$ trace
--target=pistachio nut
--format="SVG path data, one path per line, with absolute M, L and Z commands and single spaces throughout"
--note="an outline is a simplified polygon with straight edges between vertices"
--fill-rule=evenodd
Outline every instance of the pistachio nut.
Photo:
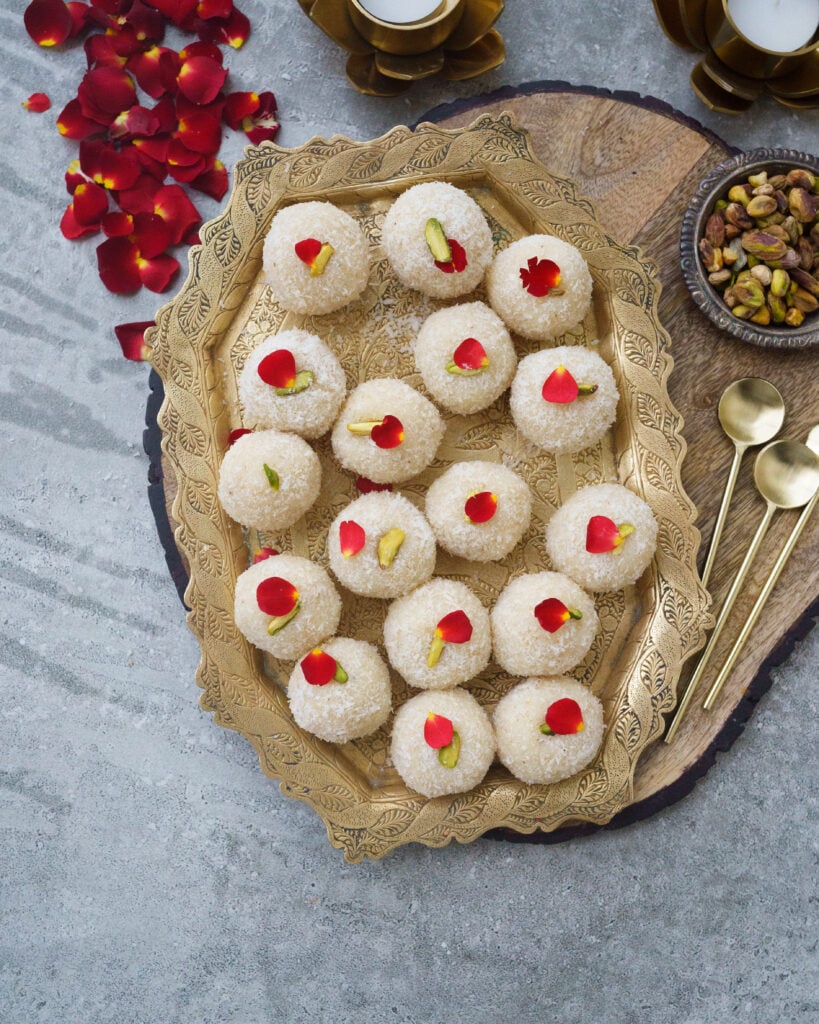
M 762 285 L 752 277 L 750 280 L 734 283 L 733 290 L 735 295 L 741 305 L 749 307 L 753 309 L 758 309 L 764 305 L 765 301 L 765 294 Z
M 747 213 L 744 206 L 740 203 L 736 202 L 731 202 L 726 209 L 724 215 L 727 222 L 743 230 L 750 230 L 753 226 L 753 220 Z
M 709 274 L 708 279 L 709 283 L 717 287 L 723 286 L 729 282 L 732 276 L 731 271 L 725 268 Z
M 752 276 L 764 287 L 770 286 L 772 279 L 772 271 L 764 264 L 759 264 L 751 270 Z
M 787 175 L 786 178 L 787 183 L 794 188 L 802 189 L 809 192 L 813 190 L 816 183 L 816 179 L 813 174 L 803 168 L 792 169 Z
M 804 270 L 800 268 L 794 268 L 790 273 L 793 280 L 798 286 L 808 292 L 819 299 L 819 279 Z
M 726 240 L 732 240 L 738 237 L 741 233 L 741 229 L 735 225 L 728 222 L 725 227 Z
M 762 305 L 753 315 L 750 319 L 755 323 L 764 326 L 768 326 L 771 322 L 771 312 L 767 305 Z
M 790 286 L 790 278 L 787 272 L 782 269 L 775 269 L 772 274 L 772 280 L 770 288 L 771 294 L 777 297 L 784 297 L 787 293 Z
M 731 203 L 741 204 L 744 208 L 750 200 L 752 195 L 752 186 L 743 184 L 739 184 L 731 187 L 728 193 L 728 198 Z
M 738 304 L 738 300 L 735 295 L 732 287 L 728 287 L 723 294 L 723 300 L 726 304 L 731 309 Z
M 775 192 L 774 186 L 767 182 L 753 188 L 753 195 L 758 196 L 762 195 L 773 196 Z
M 793 297 L 793 306 L 804 313 L 812 313 L 819 309 L 819 299 L 804 289 L 797 287 Z
M 769 233 L 757 231 L 746 231 L 742 237 L 742 246 L 750 255 L 766 261 L 782 259 L 787 250 L 787 244 L 782 240 Z
M 753 188 L 764 186 L 768 181 L 768 172 L 763 170 L 753 175 L 749 175 L 748 182 Z
M 813 222 L 819 209 L 819 196 L 814 196 L 803 188 L 792 188 L 788 196 L 790 213 L 801 223 L 809 224 Z
M 799 327 L 804 321 L 805 314 L 799 309 L 795 307 L 793 307 L 787 310 L 784 322 L 790 326 L 795 327 Z
M 804 270 L 808 271 L 812 268 L 815 255 L 814 248 L 808 238 L 800 237 L 796 245 L 796 250 L 800 257 L 800 267 Z
M 765 195 L 755 195 L 748 203 L 746 207 L 746 213 L 750 216 L 756 218 L 769 216 L 777 211 L 777 204 L 776 199 L 771 196 Z
M 769 293 L 767 301 L 769 307 L 771 311 L 771 316 L 774 323 L 784 323 L 787 311 L 787 305 L 784 299 Z
M 777 207 L 780 213 L 788 213 L 788 200 L 786 195 L 782 190 L 778 190 L 773 194 L 777 201 Z
M 732 314 L 740 319 L 747 320 L 753 316 L 755 312 L 753 308 L 742 305 L 737 305 L 732 308 Z
M 721 247 L 725 241 L 725 223 L 722 217 L 718 213 L 714 213 L 707 219 L 705 230 L 705 238 L 715 247 Z
M 768 265 L 773 269 L 781 269 L 790 270 L 800 265 L 800 258 L 797 252 L 793 249 L 788 248 L 783 256 L 779 259 L 771 259 L 767 260 Z
M 789 241 L 792 245 L 796 245 L 802 234 L 802 226 L 792 215 L 788 215 L 782 223 L 782 228 L 787 232 Z
M 787 176 L 783 174 L 779 174 L 768 177 L 768 182 L 775 190 L 780 190 L 787 185 Z

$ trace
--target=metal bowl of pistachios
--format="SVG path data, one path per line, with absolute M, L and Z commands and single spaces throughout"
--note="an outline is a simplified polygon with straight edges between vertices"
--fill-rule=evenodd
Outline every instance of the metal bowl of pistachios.
M 819 156 L 783 149 L 759 149 L 742 153 L 720 164 L 702 181 L 684 217 L 680 241 L 682 274 L 695 303 L 714 324 L 736 338 L 759 346 L 798 349 L 819 346 Z

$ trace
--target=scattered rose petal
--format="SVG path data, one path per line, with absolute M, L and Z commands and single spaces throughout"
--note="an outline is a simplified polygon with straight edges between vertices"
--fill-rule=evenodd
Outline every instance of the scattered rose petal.
M 163 219 L 170 233 L 170 244 L 175 245 L 180 243 L 202 220 L 201 215 L 180 185 L 171 184 L 160 187 L 154 196 L 152 212 Z
M 228 447 L 232 446 L 240 437 L 253 432 L 247 428 L 235 428 L 228 433 Z
M 147 329 L 155 326 L 155 321 L 143 321 L 116 325 L 114 329 L 116 336 L 120 343 L 124 357 L 134 361 L 143 361 L 147 359 L 150 353 L 150 349 L 145 343 L 144 335 Z
M 109 127 L 109 137 L 122 141 L 132 139 L 136 136 L 153 136 L 160 130 L 160 120 L 154 111 L 136 104 L 129 109 L 118 114 Z
M 459 609 L 451 612 L 444 616 L 438 623 L 436 629 L 436 635 L 442 640 L 447 643 L 463 644 L 469 641 L 473 632 L 473 627 L 469 618 L 465 612 Z
M 85 182 L 78 185 L 74 191 L 72 204 L 77 222 L 83 225 L 94 225 L 98 227 L 101 219 L 108 209 L 109 201 L 106 190 L 93 182 Z
M 233 0 L 199 0 L 196 6 L 196 14 L 198 18 L 207 20 L 213 18 L 227 19 L 233 11 Z
M 248 18 L 235 7 L 227 19 L 202 19 L 197 26 L 197 32 L 201 40 L 217 43 L 226 44 L 238 50 L 248 40 L 250 33 L 250 23 Z
M 444 716 L 429 712 L 424 722 L 424 738 L 427 744 L 434 749 L 441 749 L 448 746 L 452 741 L 454 730 L 453 722 Z
M 305 679 L 309 685 L 323 686 L 331 682 L 336 674 L 338 666 L 336 660 L 330 655 L 319 648 L 315 648 L 301 660 L 301 668 Z
M 484 347 L 480 341 L 474 338 L 467 338 L 458 345 L 453 354 L 453 361 L 458 368 L 466 370 L 481 370 L 489 365 L 489 360 Z
M 77 96 L 82 114 L 86 117 L 105 125 L 110 125 L 119 113 L 127 110 L 136 103 L 137 99 L 134 81 L 124 68 L 96 67 L 87 72 L 80 83 Z
M 113 145 L 102 140 L 88 139 L 82 141 L 80 147 L 80 166 L 84 173 L 97 183 L 110 190 L 118 190 L 130 188 L 138 179 L 140 172 L 140 165 L 132 149 L 117 150 Z
M 217 159 L 211 168 L 198 176 L 190 182 L 190 187 L 205 194 L 218 201 L 222 199 L 228 188 L 229 183 L 227 170 L 222 162 Z
M 100 230 L 100 223 L 84 224 L 80 224 L 76 217 L 73 201 L 71 202 L 64 212 L 60 222 L 60 230 L 64 237 L 70 240 L 77 239 L 85 235 L 95 233 Z
M 561 278 L 560 268 L 554 261 L 547 259 L 539 260 L 536 256 L 528 259 L 526 268 L 520 268 L 522 287 L 535 297 L 545 297 L 551 289 L 555 288 L 560 284 Z
M 62 0 L 32 0 L 24 12 L 24 22 L 26 30 L 35 43 L 44 47 L 50 47 L 59 45 L 63 42 L 74 32 L 74 22 L 71 12 Z
M 623 544 L 624 537 L 633 532 L 633 527 L 629 524 L 623 524 L 619 526 L 612 520 L 605 516 L 592 516 L 587 525 L 586 550 L 591 553 L 603 553 L 611 551 Z
M 261 360 L 257 370 L 258 376 L 267 384 L 275 388 L 289 388 L 294 385 L 296 374 L 296 363 L 292 352 L 287 349 L 279 349 L 270 353 Z
M 381 422 L 373 426 L 370 435 L 375 445 L 381 449 L 392 449 L 401 445 L 404 439 L 404 429 L 400 420 L 394 416 L 387 414 Z
M 40 113 L 47 111 L 51 106 L 51 101 L 47 94 L 42 92 L 38 92 L 30 95 L 28 99 L 23 101 L 21 105 L 31 112 Z
M 211 57 L 203 56 L 195 56 L 184 59 L 177 76 L 177 81 L 180 92 L 188 99 L 195 104 L 203 104 L 210 103 L 220 91 L 227 77 L 228 72 L 222 65 Z
M 262 581 L 257 587 L 256 594 L 257 605 L 264 614 L 276 617 L 287 615 L 294 609 L 299 599 L 299 592 L 292 583 L 282 577 L 271 577 Z
M 258 145 L 264 141 L 273 141 L 280 128 L 280 124 L 277 118 L 277 104 L 274 94 L 268 91 L 258 95 L 258 105 L 254 113 L 242 119 L 241 126 L 252 145 Z
M 268 547 L 263 547 L 258 549 L 254 554 L 252 562 L 256 564 L 269 558 L 279 554 L 278 550 Z M 251 431 L 243 431 L 248 433 Z
M 295 253 L 299 260 L 312 268 L 314 266 L 315 260 L 322 248 L 322 242 L 314 238 L 306 238 L 295 243 L 294 247 Z
M 575 734 L 583 730 L 585 725 L 581 708 L 573 698 L 562 698 L 550 705 L 545 714 L 545 724 L 551 733 L 557 735 L 568 735 Z
M 121 211 L 113 211 L 104 215 L 101 222 L 102 231 L 108 237 L 124 237 L 133 233 L 134 229 L 134 222 L 132 216 Z
M 114 293 L 123 294 L 136 291 L 143 285 L 153 292 L 162 292 L 167 288 L 179 268 L 179 262 L 170 255 L 163 253 L 150 258 L 144 256 L 136 243 L 129 238 L 115 237 L 102 242 L 97 249 L 98 270 L 101 279 L 107 288 Z
M 366 534 L 364 529 L 355 521 L 350 520 L 339 523 L 339 544 L 342 555 L 346 559 L 355 555 L 364 548 L 366 540 Z
M 490 521 L 496 513 L 498 502 L 498 495 L 488 491 L 483 491 L 470 495 L 467 499 L 464 506 L 464 512 L 467 519 L 474 524 L 480 524 Z
M 168 91 L 168 83 L 175 85 L 179 64 L 177 52 L 164 47 L 153 46 L 142 52 L 134 55 L 127 61 L 127 68 L 134 76 L 140 88 L 148 95 L 155 99 L 161 99 Z
M 549 633 L 555 633 L 572 618 L 581 618 L 580 613 L 569 609 L 563 602 L 556 598 L 549 598 L 540 602 L 534 609 L 534 615 L 541 627 Z
M 58 131 L 65 137 L 79 141 L 89 138 L 90 136 L 102 134 L 105 127 L 83 115 L 78 99 L 72 99 L 66 105 L 58 117 L 57 122 Z
M 570 404 L 577 398 L 579 391 L 577 382 L 570 372 L 561 363 L 546 379 L 542 388 L 542 396 L 545 401 L 557 404 Z
M 392 491 L 392 484 L 388 483 L 377 483 L 363 476 L 358 476 L 355 482 L 356 487 L 361 494 L 364 494 L 383 491 Z
M 155 8 L 176 25 L 182 27 L 194 16 L 197 4 L 197 0 L 150 0 L 151 6 Z
M 468 263 L 465 251 L 461 245 L 456 240 L 448 238 L 447 242 L 450 248 L 452 259 L 448 262 L 434 261 L 436 267 L 440 270 L 446 273 L 460 273 L 465 269 Z

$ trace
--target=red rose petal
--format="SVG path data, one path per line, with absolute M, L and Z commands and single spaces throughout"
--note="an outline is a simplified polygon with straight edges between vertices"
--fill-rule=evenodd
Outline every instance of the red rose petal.
M 184 60 L 177 76 L 177 82 L 181 93 L 192 102 L 196 104 L 210 103 L 220 91 L 227 77 L 228 71 L 210 57 L 200 56 L 194 56 Z
M 72 99 L 64 107 L 57 120 L 57 127 L 60 134 L 67 138 L 80 141 L 104 132 L 104 126 L 83 115 L 78 99 Z
M 497 510 L 498 498 L 496 494 L 488 491 L 483 491 L 469 496 L 466 501 L 464 507 L 465 516 L 474 524 L 481 524 L 487 522 L 493 518 Z
M 132 187 L 117 192 L 117 199 L 121 209 L 129 213 L 148 212 L 154 212 L 154 200 L 161 186 L 152 176 L 142 173 Z
M 545 401 L 556 404 L 569 404 L 577 398 L 579 391 L 577 382 L 570 372 L 561 364 L 553 371 L 545 381 L 542 388 L 542 396 Z
M 456 240 L 447 238 L 447 242 L 450 248 L 452 259 L 448 262 L 434 261 L 436 267 L 446 273 L 459 273 L 463 271 L 468 264 L 465 250 Z
M 139 41 L 143 43 L 148 42 L 158 42 L 163 39 L 165 31 L 165 19 L 153 4 L 149 6 L 140 0 L 135 0 L 128 9 L 125 18 L 128 25 L 133 28 Z
M 102 281 L 109 290 L 119 295 L 137 291 L 142 284 L 139 264 L 139 251 L 136 245 L 127 238 L 111 238 L 100 244 L 97 249 L 98 272 Z
M 562 698 L 550 705 L 545 714 L 545 723 L 555 735 L 569 735 L 582 731 L 584 727 L 584 721 L 582 711 L 578 703 L 571 698 Z
M 140 213 L 133 216 L 134 226 L 133 238 L 139 248 L 141 257 L 151 259 L 157 257 L 166 250 L 171 243 L 170 230 L 162 218 L 152 213 Z
M 172 184 L 163 186 L 156 192 L 153 202 L 153 212 L 163 219 L 170 232 L 170 244 L 174 245 L 179 244 L 192 229 L 201 223 L 202 218 L 199 212 L 185 192 L 179 185 Z
M 218 18 L 225 19 L 229 17 L 233 9 L 233 4 L 232 0 L 199 0 L 196 7 L 196 13 L 197 17 L 203 19 Z
M 90 11 L 88 5 L 78 0 L 70 0 L 66 5 L 72 19 L 72 27 L 69 38 L 72 38 L 80 34 L 87 25 Z
M 72 195 L 78 186 L 83 183 L 90 181 L 89 177 L 82 173 L 79 160 L 76 159 L 71 161 L 65 173 L 65 180 L 67 191 Z
M 296 364 L 295 359 L 291 351 L 287 349 L 280 349 L 270 353 L 261 360 L 257 370 L 259 377 L 267 384 L 276 388 L 289 388 L 294 385 L 296 374 Z
M 238 130 L 241 126 L 243 120 L 250 117 L 260 108 L 260 96 L 254 92 L 235 92 L 227 95 L 223 110 L 223 118 L 226 124 L 233 130 Z
M 249 19 L 240 11 L 235 6 L 230 16 L 226 19 L 202 19 L 197 26 L 197 32 L 200 38 L 209 42 L 229 45 L 235 49 L 239 49 L 249 38 L 251 28 Z
M 343 521 L 339 524 L 339 542 L 341 553 L 345 559 L 353 556 L 363 549 L 366 541 L 366 535 L 365 531 L 359 524 L 351 520 Z
M 108 209 L 109 203 L 108 195 L 105 189 L 92 182 L 86 182 L 78 185 L 73 194 L 73 200 L 74 214 L 78 223 L 82 225 L 92 225 L 99 227 L 101 219 Z
M 458 345 L 453 354 L 453 361 L 458 368 L 469 370 L 473 370 L 485 368 L 489 362 L 487 354 L 484 347 L 480 341 L 474 338 L 467 338 Z
M 604 553 L 614 550 L 623 541 L 617 523 L 605 516 L 592 516 L 587 525 L 586 550 L 591 553 Z
M 181 142 L 188 150 L 198 154 L 215 154 L 220 148 L 222 136 L 222 131 L 219 119 L 204 111 L 195 111 L 180 118 L 177 129 L 173 137 Z
M 388 483 L 377 483 L 363 476 L 358 476 L 355 482 L 356 487 L 361 494 L 364 494 L 383 491 L 392 491 L 392 484 Z
M 127 110 L 136 103 L 137 99 L 134 81 L 124 68 L 98 67 L 92 69 L 85 74 L 79 86 L 77 96 L 83 116 L 108 126 L 120 112 Z
M 140 256 L 138 264 L 141 283 L 152 292 L 161 293 L 167 289 L 180 268 L 179 262 L 173 256 L 163 253 L 149 259 Z
M 269 558 L 279 554 L 278 550 L 268 547 L 262 547 L 257 550 L 254 555 L 252 561 L 254 565 Z M 243 431 L 248 433 L 251 431 Z M 237 433 L 235 431 L 230 433 Z
M 153 46 L 141 53 L 136 54 L 128 60 L 127 68 L 134 76 L 140 88 L 155 100 L 165 96 L 170 82 L 175 90 L 177 74 L 179 69 L 179 60 L 176 52 L 165 47 Z
M 186 45 L 179 53 L 180 58 L 184 61 L 196 57 L 204 57 L 215 62 L 221 66 L 223 63 L 223 57 L 222 52 L 217 45 L 210 42 L 199 41 L 195 41 Z
M 264 141 L 273 141 L 280 128 L 279 122 L 276 116 L 277 112 L 277 106 L 275 95 L 270 91 L 261 93 L 258 97 L 259 103 L 256 110 L 253 114 L 243 118 L 241 126 L 252 144 L 257 145 Z
M 229 432 L 228 437 L 228 447 L 232 446 L 241 436 L 252 433 L 251 429 L 245 428 L 237 428 Z
M 160 120 L 153 110 L 135 104 L 129 110 L 119 113 L 109 127 L 109 137 L 118 140 L 130 140 L 136 136 L 149 137 L 154 135 L 160 130 Z
M 110 190 L 129 189 L 140 176 L 140 165 L 133 151 L 129 149 L 119 151 L 110 144 L 101 140 L 87 139 L 80 144 L 80 165 L 84 173 L 97 183 Z
M 332 656 L 318 648 L 316 648 L 303 658 L 300 664 L 305 679 L 309 685 L 323 686 L 332 681 L 336 673 L 338 666 L 336 661 Z
M 51 106 L 51 101 L 47 94 L 42 92 L 38 92 L 30 95 L 28 99 L 22 102 L 22 106 L 31 112 L 40 113 L 47 111 Z
M 554 261 L 547 259 L 539 260 L 536 256 L 528 259 L 526 268 L 520 268 L 522 287 L 535 297 L 545 297 L 551 289 L 559 285 L 561 278 L 560 268 Z
M 567 606 L 557 598 L 548 598 L 538 604 L 534 609 L 534 615 L 543 629 L 549 633 L 553 633 L 560 629 L 571 617 Z
M 392 449 L 400 446 L 404 439 L 404 429 L 400 420 L 396 416 L 386 415 L 380 424 L 373 427 L 370 435 L 375 445 L 381 449 Z
M 308 238 L 298 241 L 294 246 L 295 253 L 299 260 L 309 266 L 312 266 L 322 247 L 322 243 L 318 239 L 312 238 Z
M 32 0 L 24 12 L 24 22 L 26 30 L 35 43 L 44 47 L 49 47 L 61 44 L 72 34 L 74 27 L 74 21 L 71 13 L 63 0 Z
M 441 749 L 448 746 L 452 741 L 454 730 L 453 722 L 444 716 L 429 712 L 424 722 L 424 738 L 427 744 L 434 749 Z
M 227 191 L 229 184 L 228 172 L 221 160 L 215 160 L 213 166 L 190 182 L 190 187 L 199 191 L 218 201 L 222 199 Z
M 124 68 L 129 57 L 140 51 L 142 45 L 138 39 L 134 30 L 124 26 L 119 31 L 109 32 L 103 35 L 95 34 L 88 37 L 85 41 L 84 46 L 88 67 L 107 67 L 117 69 Z
M 288 614 L 293 610 L 299 599 L 299 593 L 292 583 L 281 577 L 271 577 L 262 581 L 257 587 L 256 594 L 257 605 L 264 614 L 277 618 Z
M 64 237 L 70 240 L 79 238 L 87 234 L 96 233 L 99 229 L 99 223 L 94 223 L 86 225 L 80 224 L 76 218 L 73 201 L 68 206 L 64 212 L 60 222 L 60 230 Z
M 197 0 L 151 0 L 151 4 L 177 26 L 182 26 L 193 17 L 197 4 Z
M 459 609 L 449 613 L 438 622 L 436 629 L 436 636 L 448 643 L 462 644 L 469 641 L 473 632 L 473 627 L 469 618 L 464 611 Z
M 150 353 L 150 349 L 145 343 L 144 336 L 147 329 L 156 325 L 154 321 L 146 321 L 121 324 L 114 327 L 115 334 L 120 343 L 124 357 L 134 361 L 143 361 L 147 359 Z

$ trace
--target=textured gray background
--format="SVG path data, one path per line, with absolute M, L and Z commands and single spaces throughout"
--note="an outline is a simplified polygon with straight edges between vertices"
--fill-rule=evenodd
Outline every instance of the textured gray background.
M 168 576 L 145 495 L 147 461 L 140 447 L 148 368 L 122 361 L 110 325 L 152 316 L 157 301 L 148 291 L 129 301 L 107 294 L 96 277 L 94 243 L 67 243 L 56 228 L 66 200 L 61 173 L 76 149 L 54 131 L 53 117 L 74 91 L 84 63 L 81 51 L 41 52 L 23 35 L 20 4 L 4 0 L 0 17 L 3 232 L 6 258 L 0 272 L 0 401 L 3 546 L 0 552 L 0 836 L 0 1020 L 7 1022 L 238 1022 L 374 1021 L 437 1024 L 451 1021 L 586 1022 L 814 1022 L 819 1014 L 816 949 L 816 672 L 819 632 L 814 632 L 781 669 L 743 737 L 687 800 L 629 829 L 550 847 L 483 842 L 437 851 L 407 847 L 381 862 L 349 867 L 327 843 L 321 821 L 263 777 L 243 739 L 217 728 L 197 707 L 197 649 Z M 766 102 L 739 120 L 709 114 L 687 88 L 692 59 L 665 40 L 648 1 L 510 3 L 499 25 L 509 46 L 507 64 L 482 80 L 455 86 L 431 80 L 406 98 L 383 102 L 354 94 L 343 78 L 341 56 L 290 0 L 242 0 L 255 32 L 243 51 L 228 54 L 235 88 L 272 88 L 280 100 L 283 145 L 299 145 L 314 133 L 371 137 L 446 100 L 531 80 L 549 78 L 655 95 L 713 128 L 732 144 L 819 148 L 816 113 L 797 114 Z M 56 109 L 39 118 L 18 105 L 35 89 L 50 92 Z M 241 153 L 235 136 L 223 149 L 230 162 Z

